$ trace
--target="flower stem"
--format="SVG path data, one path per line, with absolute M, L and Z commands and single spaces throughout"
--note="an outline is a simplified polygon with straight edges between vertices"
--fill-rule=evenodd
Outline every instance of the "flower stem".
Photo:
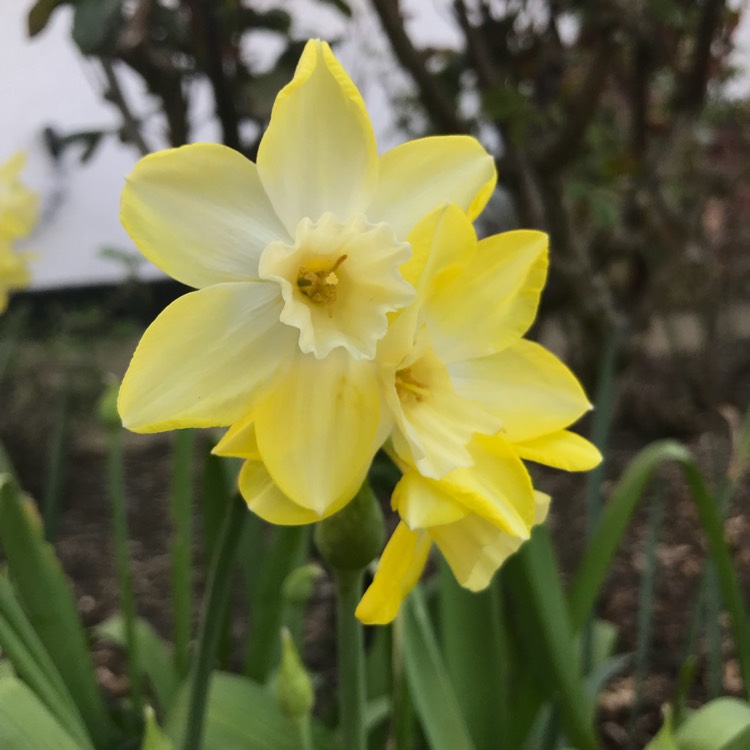
M 231 570 L 248 511 L 246 505 L 234 495 L 229 501 L 211 563 L 201 613 L 201 622 L 196 654 L 191 672 L 190 693 L 185 731 L 182 746 L 183 750 L 201 750 L 203 738 L 203 727 L 211 673 L 220 635 L 231 579 Z
M 173 626 L 176 664 L 180 677 L 185 677 L 189 669 L 189 648 L 192 617 L 191 555 L 192 539 L 192 491 L 194 436 L 191 430 L 177 430 L 173 437 L 173 466 L 171 496 L 171 518 L 173 526 L 171 545 L 171 585 L 173 616 Z
M 361 595 L 363 571 L 334 569 L 337 599 L 336 608 L 337 626 L 341 746 L 349 750 L 366 750 L 366 736 L 364 723 L 365 703 L 365 677 L 362 626 L 354 615 L 355 610 Z
M 142 677 L 139 665 L 136 631 L 136 611 L 131 572 L 129 563 L 127 514 L 125 498 L 122 459 L 122 434 L 119 428 L 110 430 L 108 461 L 108 480 L 113 516 L 115 562 L 120 604 L 124 625 L 127 659 L 127 665 L 131 696 L 135 715 L 141 717 L 143 708 Z

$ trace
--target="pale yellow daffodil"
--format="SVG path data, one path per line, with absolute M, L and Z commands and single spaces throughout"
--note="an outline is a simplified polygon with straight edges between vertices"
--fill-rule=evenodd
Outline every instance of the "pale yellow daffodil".
M 425 138 L 407 143 L 378 157 L 372 128 L 360 94 L 325 42 L 308 42 L 291 83 L 280 92 L 258 151 L 257 165 L 226 147 L 201 143 L 144 157 L 133 171 L 122 194 L 122 223 L 144 255 L 174 278 L 198 289 L 172 303 L 145 332 L 123 381 L 118 406 L 125 426 L 140 433 L 184 427 L 250 425 L 265 470 L 283 495 L 315 519 L 348 501 L 363 481 L 373 456 L 390 429 L 390 413 L 382 406 L 375 352 L 388 327 L 388 316 L 412 303 L 415 288 L 399 271 L 412 252 L 406 237 L 421 218 L 446 202 L 456 203 L 472 220 L 486 203 L 495 185 L 494 162 L 474 138 L 462 137 Z
M 37 195 L 26 187 L 21 180 L 21 172 L 25 164 L 26 158 L 24 152 L 18 152 L 0 166 L 0 313 L 4 312 L 8 304 L 9 292 L 20 290 L 28 286 L 31 280 L 28 264 L 28 255 L 14 251 L 13 243 L 28 236 L 37 222 L 39 210 L 39 200 Z
M 440 549 L 461 585 L 473 590 L 484 588 L 502 562 L 530 536 L 531 528 L 545 517 L 549 500 L 534 491 L 522 458 L 570 470 L 587 470 L 598 464 L 602 456 L 588 441 L 565 429 L 591 408 L 577 379 L 559 360 L 541 346 L 521 338 L 534 319 L 546 273 L 548 239 L 540 232 L 523 231 L 503 233 L 478 242 L 471 224 L 459 209 L 448 207 L 421 221 L 410 237 L 415 255 L 403 270 L 417 288 L 417 300 L 395 320 L 379 347 L 381 386 L 394 419 L 389 451 L 404 473 L 391 499 L 402 520 L 384 553 L 374 581 L 358 609 L 358 617 L 368 623 L 385 623 L 394 617 L 402 600 L 418 579 L 433 541 Z

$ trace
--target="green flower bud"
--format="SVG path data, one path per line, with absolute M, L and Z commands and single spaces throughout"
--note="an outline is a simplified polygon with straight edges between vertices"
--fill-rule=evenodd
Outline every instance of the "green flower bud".
M 117 408 L 117 402 L 120 383 L 111 375 L 107 380 L 107 385 L 98 403 L 98 415 L 101 422 L 109 430 L 120 429 L 122 424 Z
M 323 570 L 320 565 L 313 563 L 309 563 L 297 568 L 287 575 L 282 586 L 282 597 L 288 603 L 294 605 L 304 605 L 312 595 L 317 581 L 323 574 Z
M 385 525 L 381 508 L 368 482 L 365 481 L 356 496 L 341 510 L 316 525 L 314 537 L 316 545 L 322 557 L 328 565 L 337 570 L 362 570 L 381 553 L 385 537 Z
M 282 712 L 290 719 L 299 720 L 309 716 L 312 710 L 314 702 L 314 693 L 312 683 L 297 652 L 292 636 L 287 628 L 283 628 L 281 632 L 282 650 L 281 664 L 275 681 L 275 692 L 277 701 Z

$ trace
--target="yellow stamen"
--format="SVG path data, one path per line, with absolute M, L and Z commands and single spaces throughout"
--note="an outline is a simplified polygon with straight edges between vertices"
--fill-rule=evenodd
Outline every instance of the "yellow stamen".
M 335 271 L 347 258 L 345 254 L 338 258 L 330 268 L 317 271 L 309 271 L 304 265 L 299 268 L 297 280 L 297 285 L 301 293 L 308 297 L 311 301 L 317 304 L 326 303 L 328 310 L 328 316 L 333 317 L 333 305 L 337 298 L 337 287 L 339 283 L 339 278 Z
M 404 399 L 408 393 L 419 402 L 420 402 L 429 395 L 429 387 L 418 381 L 413 375 L 410 369 L 406 368 L 397 372 L 395 386 L 400 398 Z

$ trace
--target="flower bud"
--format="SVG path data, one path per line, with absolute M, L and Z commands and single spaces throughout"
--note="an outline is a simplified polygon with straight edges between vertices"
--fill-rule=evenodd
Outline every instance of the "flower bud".
M 304 718 L 311 713 L 314 702 L 314 693 L 311 680 L 303 665 L 295 646 L 292 636 L 287 628 L 283 628 L 281 632 L 282 649 L 281 664 L 276 678 L 275 687 L 276 698 L 281 711 L 290 719 L 299 720 Z
M 313 563 L 309 563 L 297 568 L 288 574 L 282 585 L 282 596 L 285 602 L 292 605 L 304 605 L 312 595 L 317 581 L 323 574 L 323 570 L 320 565 Z
M 382 511 L 369 484 L 366 480 L 356 496 L 341 510 L 316 525 L 314 537 L 316 545 L 324 561 L 334 569 L 341 570 L 362 570 L 380 554 L 384 543 L 385 529 Z
M 120 382 L 113 376 L 109 376 L 107 380 L 106 387 L 98 403 L 98 415 L 100 420 L 105 427 L 110 430 L 120 429 L 122 423 L 117 408 L 117 402 Z

